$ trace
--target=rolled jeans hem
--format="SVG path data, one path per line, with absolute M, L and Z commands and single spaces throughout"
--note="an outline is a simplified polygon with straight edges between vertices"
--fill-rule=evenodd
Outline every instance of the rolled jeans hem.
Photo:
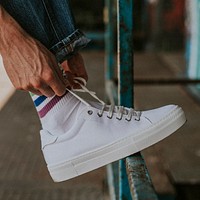
M 62 40 L 60 41 L 52 47 L 50 49 L 51 52 L 55 55 L 58 62 L 61 63 L 65 60 L 69 59 L 72 56 L 76 53 L 81 49 L 85 47 L 91 40 L 86 37 L 83 33 L 83 32 L 78 29 L 71 34 Z

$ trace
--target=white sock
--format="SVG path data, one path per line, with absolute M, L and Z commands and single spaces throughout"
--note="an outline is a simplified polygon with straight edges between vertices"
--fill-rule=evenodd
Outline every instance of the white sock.
M 72 127 L 77 115 L 77 111 L 81 108 L 82 103 L 79 100 L 69 93 L 67 93 L 61 97 L 57 96 L 52 97 L 50 98 L 43 96 L 39 96 L 32 94 L 31 95 L 32 98 L 41 121 L 42 127 L 44 129 L 50 132 L 51 134 L 58 135 L 65 133 Z

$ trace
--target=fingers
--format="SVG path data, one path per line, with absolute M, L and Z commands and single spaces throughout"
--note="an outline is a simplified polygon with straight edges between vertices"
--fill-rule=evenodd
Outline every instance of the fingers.
M 74 82 L 74 78 L 77 77 L 81 77 L 87 80 L 87 75 L 83 61 L 81 57 L 79 56 L 74 56 L 74 58 L 69 62 L 67 61 L 62 64 L 62 68 L 64 69 L 64 75 L 62 70 L 60 69 L 54 56 L 50 54 L 50 56 L 45 60 L 40 61 L 36 69 L 35 65 L 34 67 L 30 67 L 24 68 L 23 73 L 24 75 L 20 77 L 16 80 L 16 78 L 14 79 L 13 84 L 17 89 L 20 89 L 32 92 L 33 93 L 40 96 L 43 95 L 49 97 L 51 97 L 55 95 L 60 96 L 64 95 L 66 93 L 66 89 L 67 87 L 76 88 L 80 88 L 80 86 Z M 17 76 L 15 76 L 11 74 L 10 77 L 15 77 Z M 21 71 L 19 69 L 21 75 Z
M 35 94 L 39 96 L 42 96 L 43 95 L 47 97 L 51 97 L 55 95 L 56 94 L 52 89 L 51 87 L 44 83 L 40 83 L 42 84 L 38 84 L 37 86 L 33 86 L 33 85 L 29 87 L 27 87 L 24 89 L 22 90 L 25 90 Z M 65 92 L 64 90 L 63 94 Z
M 56 86 L 58 87 L 54 86 L 57 84 L 52 82 L 52 85 L 48 86 L 46 85 L 37 89 L 33 88 L 29 88 L 28 91 L 35 94 L 39 96 L 42 96 L 43 95 L 47 97 L 51 97 L 55 95 L 60 96 L 64 95 L 66 91 L 65 85 L 63 88 L 60 88 L 60 86 Z
M 60 65 L 58 64 L 54 61 L 54 66 L 52 66 L 52 69 L 55 70 L 56 75 L 57 73 L 57 78 L 60 80 L 67 86 L 69 83 L 65 77 L 63 75 L 63 71 L 62 66 L 58 66 Z
M 54 95 L 60 96 L 64 95 L 66 91 L 66 87 L 61 81 L 57 80 L 53 80 L 53 81 L 49 83 L 49 87 L 51 87 L 52 91 L 56 94 Z
M 34 89 L 29 89 L 29 93 L 30 92 L 36 95 L 40 96 L 44 95 L 39 91 Z
M 68 67 L 67 62 L 68 61 L 64 61 L 59 67 L 60 67 L 60 71 L 62 72 L 62 77 L 64 78 L 66 86 L 68 87 L 68 86 L 72 88 L 74 88 L 75 82 L 74 84 L 74 79 L 76 75 L 72 73 Z
M 55 92 L 48 86 L 44 87 L 46 88 L 40 88 L 39 92 L 43 95 L 47 97 L 51 97 L 55 95 Z
M 69 85 L 73 86 L 74 82 L 73 81 L 75 74 L 73 74 L 71 70 L 69 68 L 67 61 L 65 61 L 61 64 L 59 64 L 60 66 L 59 65 L 60 69 L 60 70 L 62 73 L 63 78 L 64 76 L 65 81 L 67 81 Z
M 70 72 L 64 72 L 63 76 L 68 85 L 68 86 L 73 87 L 75 83 L 74 82 L 74 78 L 75 76 Z
M 75 76 L 76 77 L 80 77 L 86 80 L 86 81 L 88 80 L 88 76 L 85 67 L 84 62 L 82 56 L 78 53 L 77 53 L 68 60 L 63 62 L 61 65 L 62 68 L 65 72 L 65 76 L 67 80 L 68 80 L 71 87 L 75 89 L 79 89 L 80 87 L 78 83 L 77 85 L 74 81 Z
M 44 86 L 39 89 L 41 93 L 42 92 L 45 95 L 51 96 L 52 94 L 53 93 L 58 96 L 63 96 L 66 91 L 66 84 L 65 86 L 64 81 L 61 80 L 56 72 L 51 71 L 47 73 L 43 78 L 44 81 L 46 85 L 46 87 L 44 87 Z
M 42 89 L 38 90 L 34 89 L 29 89 L 29 93 L 30 92 L 34 94 L 39 96 L 43 96 L 43 95 L 47 97 L 51 97 L 55 95 L 55 94 L 51 88 L 47 89 L 46 87 L 46 89 Z
M 54 87 L 56 86 L 52 86 L 53 88 L 53 89 L 49 86 L 46 85 L 37 89 L 33 88 L 29 88 L 28 91 L 39 96 L 42 96 L 43 95 L 47 97 L 51 97 L 55 95 L 59 96 L 63 96 L 61 95 L 65 94 L 66 90 L 64 86 L 62 90 L 58 85 L 58 88 Z M 51 84 L 55 85 L 53 83 Z
M 70 58 L 67 62 L 68 67 L 71 72 L 77 77 L 81 77 L 85 79 L 87 82 L 88 78 L 88 77 L 84 62 L 83 57 L 82 58 L 81 54 L 77 53 L 75 55 Z
M 43 95 L 47 97 L 51 97 L 55 95 L 60 96 L 62 96 L 66 91 L 66 87 L 64 83 L 60 80 L 55 72 L 50 69 L 49 69 L 44 73 L 43 73 L 41 77 L 38 78 L 34 77 L 30 80 L 30 83 L 26 86 L 22 87 L 21 89 L 32 92 L 33 93 L 39 95 Z

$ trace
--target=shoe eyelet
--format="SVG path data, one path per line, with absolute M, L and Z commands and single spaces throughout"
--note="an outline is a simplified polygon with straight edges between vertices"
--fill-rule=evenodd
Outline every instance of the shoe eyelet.
M 98 116 L 101 117 L 104 115 L 97 113 Z
M 92 110 L 88 110 L 88 114 L 91 115 L 93 114 L 93 111 Z
M 117 120 L 121 120 L 123 118 L 120 118 L 116 117 Z

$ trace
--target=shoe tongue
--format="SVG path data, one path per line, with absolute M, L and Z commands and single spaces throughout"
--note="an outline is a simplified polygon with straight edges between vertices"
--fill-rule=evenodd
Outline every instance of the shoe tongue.
M 101 110 L 103 106 L 101 103 L 87 100 L 85 100 L 89 105 L 99 110 Z M 70 98 L 73 98 L 73 101 L 79 103 L 79 109 L 85 108 L 86 105 L 78 99 L 73 95 L 69 93 L 68 95 L 72 97 Z M 119 106 L 114 106 L 113 113 L 118 113 L 119 109 Z M 104 109 L 104 111 L 109 111 L 111 106 L 112 105 L 106 105 Z M 123 113 L 122 114 L 126 115 L 128 114 L 128 110 L 124 108 L 123 111 Z
M 97 109 L 101 110 L 103 106 L 101 103 L 91 101 L 87 101 L 91 106 Z

